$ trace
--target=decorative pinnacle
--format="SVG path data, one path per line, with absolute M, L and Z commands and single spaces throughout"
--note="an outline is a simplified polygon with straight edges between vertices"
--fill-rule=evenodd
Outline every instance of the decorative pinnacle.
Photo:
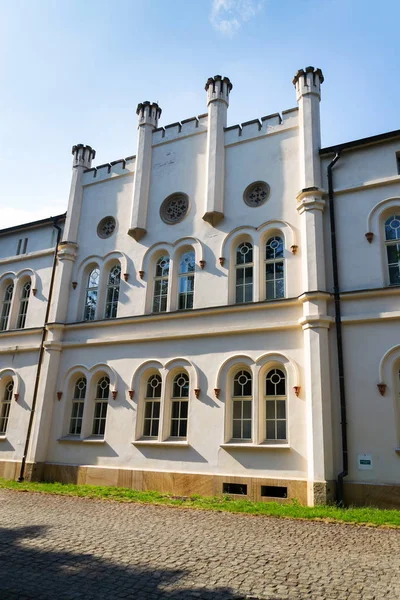
M 92 161 L 96 156 L 96 152 L 91 146 L 82 144 L 77 144 L 72 147 L 73 163 L 74 167 L 78 166 L 82 166 L 86 168 L 90 168 Z
M 138 104 L 136 112 L 139 118 L 139 125 L 145 124 L 149 124 L 157 127 L 158 123 L 158 119 L 160 118 L 162 111 L 157 103 L 151 103 L 148 101 Z
M 233 86 L 228 77 L 223 77 L 219 75 L 215 75 L 215 76 L 208 79 L 205 85 L 205 89 L 207 92 L 208 103 L 214 101 L 223 100 L 228 106 L 229 102 L 229 94 L 233 87 Z
M 320 97 L 320 85 L 324 82 L 324 77 L 321 69 L 310 66 L 304 69 L 300 69 L 296 74 L 293 80 L 293 83 L 296 88 L 298 100 L 302 96 L 306 94 L 314 94 Z

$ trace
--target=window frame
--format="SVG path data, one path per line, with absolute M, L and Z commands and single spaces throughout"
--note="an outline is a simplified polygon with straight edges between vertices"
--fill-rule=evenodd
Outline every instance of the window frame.
M 231 407 L 230 424 L 230 441 L 237 444 L 244 443 L 252 443 L 254 438 L 254 376 L 251 368 L 247 366 L 241 366 L 232 372 L 230 384 L 230 403 Z M 248 375 L 250 375 L 250 394 L 235 394 L 235 383 L 237 382 L 239 387 L 243 387 L 245 386 L 240 384 L 239 379 Z M 239 437 L 234 437 L 235 429 L 235 421 L 239 421 L 240 423 L 241 434 L 243 434 L 244 428 L 244 422 L 250 422 L 250 436 L 246 437 L 242 435 Z M 235 405 L 236 403 L 241 405 L 241 414 L 240 418 L 235 418 Z M 244 417 L 244 403 L 250 404 L 250 417 Z
M 117 318 L 118 314 L 119 300 L 120 295 L 121 275 L 122 270 L 119 262 L 107 268 L 107 279 L 105 288 L 104 307 L 104 319 L 110 319 Z M 110 281 L 114 273 L 117 269 L 118 273 L 116 278 L 116 282 Z M 111 309 L 111 314 L 107 314 L 109 306 Z M 110 294 L 111 296 L 111 300 L 109 300 Z
M 144 389 L 142 405 L 141 432 L 140 437 L 146 440 L 156 440 L 160 437 L 162 422 L 162 397 L 164 385 L 162 377 L 159 371 L 153 371 L 144 376 Z M 148 394 L 149 386 L 154 378 L 160 379 L 157 387 L 160 386 L 160 396 L 149 396 Z M 156 434 L 152 435 L 152 428 L 154 420 L 158 421 L 157 430 Z M 155 404 L 158 404 L 158 418 L 154 417 L 153 413 Z M 146 435 L 146 421 L 150 421 L 150 433 Z M 152 406 L 150 418 L 146 416 L 147 407 L 151 405 Z
M 398 220 L 400 223 L 400 208 L 394 207 L 389 212 L 387 211 L 383 218 L 383 235 L 385 250 L 385 256 L 386 274 L 388 285 L 391 287 L 400 285 L 400 227 L 396 228 L 398 237 L 392 239 L 388 239 L 387 232 L 387 228 L 389 221 Z M 395 247 L 398 255 L 397 263 L 389 263 L 389 247 Z M 397 282 L 391 282 L 391 266 L 395 265 L 397 266 Z
M 87 394 L 88 388 L 88 383 L 87 378 L 84 374 L 79 374 L 75 379 L 73 385 L 71 397 L 70 408 L 68 432 L 68 436 L 72 436 L 81 437 L 83 433 L 84 417 L 85 408 L 86 404 L 85 402 Z M 76 395 L 78 385 L 83 379 L 85 381 L 85 385 L 82 396 L 81 389 Z M 70 431 L 73 429 L 72 422 L 75 421 L 75 425 L 74 429 L 76 429 L 78 419 L 80 422 L 80 431 Z M 81 415 L 74 415 L 75 406 L 78 406 L 78 413 L 81 407 Z
M 169 311 L 169 302 L 171 282 L 170 280 L 172 264 L 171 258 L 168 252 L 164 251 L 156 256 L 153 263 L 152 282 L 151 309 L 151 313 L 156 314 L 161 314 Z M 162 260 L 168 260 L 168 272 L 165 276 L 163 272 L 164 267 L 162 267 L 162 274 L 157 276 L 157 269 Z M 160 306 L 162 300 L 165 299 L 165 308 L 162 310 L 155 310 L 156 297 L 160 299 Z M 157 285 L 167 281 L 166 288 L 166 292 L 156 294 Z
M 192 310 L 194 307 L 196 272 L 196 254 L 194 248 L 188 248 L 181 253 L 176 262 L 178 267 L 177 280 L 177 310 L 181 311 L 186 310 Z M 185 271 L 182 270 L 182 263 L 190 254 L 193 267 L 192 271 L 189 270 Z M 190 292 L 186 289 L 183 293 L 181 290 L 181 282 L 187 282 L 183 285 L 187 288 L 191 286 L 187 285 L 190 280 L 192 289 Z M 182 296 L 185 300 L 185 306 L 180 306 Z M 187 260 L 185 264 L 188 264 Z M 192 304 L 189 307 L 188 304 Z
M 262 435 L 263 443 L 270 445 L 280 445 L 288 443 L 288 396 L 287 373 L 282 365 L 273 365 L 264 370 L 263 379 L 261 420 L 263 428 Z M 284 394 L 267 394 L 268 390 L 267 381 L 272 379 L 270 378 L 278 373 L 281 378 L 283 375 L 284 385 Z M 274 422 L 275 435 L 277 433 L 278 423 L 284 422 L 285 432 L 285 437 L 283 438 L 268 436 L 268 422 Z M 284 402 L 284 407 L 285 417 L 283 418 L 277 416 L 277 402 Z M 267 404 L 274 402 L 274 406 L 275 418 L 268 418 Z M 272 384 L 275 388 L 275 393 L 277 390 L 277 385 Z
M 240 239 L 235 243 L 233 248 L 234 270 L 234 284 L 233 303 L 236 305 L 254 302 L 255 292 L 255 245 L 252 239 Z M 251 256 L 252 260 L 248 262 L 238 263 L 238 255 L 239 249 L 246 245 L 251 246 Z M 246 270 L 251 268 L 251 283 L 246 283 Z M 243 270 L 243 279 L 244 283 L 240 284 L 238 282 L 238 272 Z M 251 299 L 247 300 L 246 297 L 246 288 L 251 285 Z M 242 300 L 238 300 L 238 289 L 242 289 Z M 242 253 L 242 257 L 247 255 Z
M 267 301 L 272 301 L 282 299 L 286 297 L 286 284 L 285 245 L 285 237 L 279 232 L 272 232 L 263 238 L 263 270 L 264 292 L 264 299 Z M 282 246 L 282 255 L 278 257 L 274 256 L 273 258 L 267 258 L 267 248 L 269 243 L 277 241 L 279 239 Z M 277 295 L 277 281 L 283 281 L 283 294 L 280 296 Z M 274 277 L 269 280 L 267 278 L 267 270 L 269 265 L 273 265 Z M 283 274 L 281 278 L 276 277 L 276 265 L 282 264 L 282 270 Z M 268 282 L 273 282 L 274 293 L 272 297 L 268 297 Z
M 83 321 L 90 322 L 96 320 L 97 315 L 98 311 L 99 301 L 99 296 L 101 273 L 100 267 L 96 263 L 86 270 L 85 285 L 84 299 L 83 316 Z M 89 293 L 95 293 L 95 298 L 94 309 L 89 306 Z M 96 271 L 98 272 L 97 281 L 97 285 L 90 285 L 92 274 Z
M 25 329 L 28 308 L 32 287 L 32 283 L 30 278 L 21 283 L 20 290 L 19 305 L 18 309 L 17 322 L 16 329 Z M 25 291 L 29 288 L 27 292 Z
M 10 329 L 10 319 L 12 311 L 12 307 L 15 294 L 15 283 L 11 280 L 7 280 L 2 288 L 2 301 L 0 315 L 0 331 L 6 331 Z M 8 291 L 11 287 L 11 293 Z
M 104 439 L 106 434 L 107 418 L 109 400 L 110 396 L 111 381 L 108 374 L 98 374 L 94 382 L 94 390 L 95 392 L 93 400 L 92 423 L 91 436 L 89 437 L 100 439 Z M 103 380 L 108 380 L 108 392 L 106 396 L 99 393 L 100 385 Z M 96 431 L 96 422 L 98 422 L 98 428 L 101 431 Z M 98 406 L 100 406 L 99 416 L 97 414 L 98 410 Z M 104 428 L 100 425 L 104 421 Z
M 12 401 L 13 399 L 15 386 L 14 381 L 11 377 L 7 377 L 2 383 L 1 389 L 0 412 L 0 436 L 4 437 L 7 435 L 7 431 L 9 424 Z

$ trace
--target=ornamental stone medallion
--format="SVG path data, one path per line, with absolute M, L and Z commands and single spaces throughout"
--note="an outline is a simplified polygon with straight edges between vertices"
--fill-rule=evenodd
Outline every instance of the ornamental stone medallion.
M 111 216 L 107 216 L 100 221 L 97 228 L 97 233 L 99 237 L 104 239 L 109 237 L 113 234 L 115 230 L 116 224 L 115 218 Z
M 270 194 L 270 189 L 269 185 L 265 182 L 258 181 L 252 184 L 247 187 L 244 193 L 244 201 L 248 206 L 252 207 L 256 207 L 260 206 L 265 203 L 268 198 Z
M 160 216 L 163 221 L 167 224 L 175 224 L 181 221 L 186 217 L 189 207 L 189 202 L 188 198 L 185 194 L 179 193 L 171 196 L 165 199 L 162 204 L 160 208 Z

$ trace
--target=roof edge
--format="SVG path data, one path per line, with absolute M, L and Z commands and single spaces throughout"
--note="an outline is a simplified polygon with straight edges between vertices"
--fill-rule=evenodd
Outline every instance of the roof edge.
M 51 224 L 55 221 L 65 220 L 67 212 L 65 213 L 42 219 L 26 223 L 19 225 L 8 227 L 9 228 L 0 229 L 0 235 L 2 235 L 10 233 L 21 230 L 37 228 L 43 225 Z
M 400 130 L 395 130 L 389 132 L 355 140 L 348 142 L 320 149 L 320 155 L 326 155 L 349 150 L 356 149 L 363 146 L 372 145 L 381 142 L 388 141 L 392 139 L 400 138 Z

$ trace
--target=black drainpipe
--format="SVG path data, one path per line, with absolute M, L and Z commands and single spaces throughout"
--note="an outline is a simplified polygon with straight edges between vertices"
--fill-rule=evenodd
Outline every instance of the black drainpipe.
M 42 334 L 41 338 L 39 356 L 33 395 L 32 406 L 30 413 L 27 435 L 25 443 L 18 482 L 23 482 L 26 463 L 26 459 L 29 447 L 33 422 L 37 400 L 40 378 L 44 349 L 44 344 L 46 336 L 53 291 L 57 261 L 57 251 L 61 238 L 61 229 L 57 224 L 57 220 L 54 220 L 53 225 L 57 230 L 57 238 L 54 250 L 54 254 L 51 278 L 50 283 L 49 292 L 44 323 L 42 330 Z
M 336 233 L 332 169 L 340 157 L 340 153 L 337 152 L 334 158 L 327 167 L 328 188 L 330 221 L 331 243 L 333 270 L 334 299 L 335 311 L 335 321 L 337 345 L 340 403 L 341 419 L 342 453 L 343 470 L 338 476 L 337 502 L 339 506 L 343 506 L 344 502 L 343 480 L 348 474 L 348 456 L 347 433 L 346 404 L 344 373 L 342 325 L 338 266 L 337 255 Z

